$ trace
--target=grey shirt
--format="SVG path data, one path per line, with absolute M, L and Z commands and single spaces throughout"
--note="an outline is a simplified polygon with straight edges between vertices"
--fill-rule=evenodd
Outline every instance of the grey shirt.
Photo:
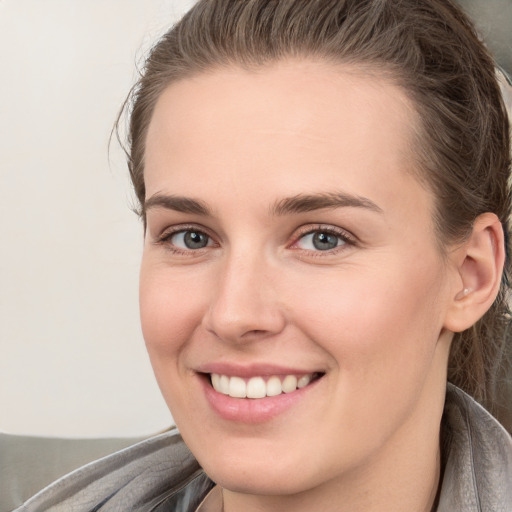
M 13 512 L 116 512 L 120 511 L 141 512 L 194 512 L 214 484 L 205 474 L 183 442 L 178 432 L 174 430 L 147 440 L 91 463 L 58 480 L 37 494 Z M 444 464 L 442 481 L 437 512 L 512 512 L 512 438 L 496 420 L 469 396 L 452 385 L 448 385 L 442 431 Z

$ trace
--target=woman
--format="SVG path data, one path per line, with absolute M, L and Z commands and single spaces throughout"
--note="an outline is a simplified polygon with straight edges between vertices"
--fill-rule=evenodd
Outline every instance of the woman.
M 507 391 L 499 379 L 511 379 L 504 361 L 508 339 L 506 234 L 508 230 L 510 150 L 509 128 L 492 61 L 463 14 L 448 0 L 202 0 L 160 40 L 151 53 L 131 99 L 129 166 L 145 229 L 140 291 L 142 327 L 155 375 L 191 455 L 176 432 L 160 436 L 81 469 L 35 497 L 19 510 L 356 511 L 504 511 L 512 509 L 512 441 L 506 431 L 474 399 L 505 419 Z

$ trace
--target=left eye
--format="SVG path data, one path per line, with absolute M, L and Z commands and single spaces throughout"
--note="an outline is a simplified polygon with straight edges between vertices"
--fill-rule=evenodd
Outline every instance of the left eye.
M 181 249 L 191 250 L 195 250 L 203 248 L 213 244 L 212 243 L 211 238 L 206 234 L 202 232 L 193 230 L 185 230 L 173 234 L 168 240 L 175 246 Z
M 301 249 L 319 251 L 327 251 L 346 244 L 346 241 L 339 235 L 325 231 L 315 231 L 306 234 L 301 237 L 296 244 Z

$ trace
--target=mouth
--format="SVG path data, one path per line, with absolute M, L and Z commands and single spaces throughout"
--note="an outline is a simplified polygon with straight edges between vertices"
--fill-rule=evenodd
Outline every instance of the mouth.
M 221 418 L 237 425 L 242 424 L 262 424 L 282 415 L 303 403 L 310 404 L 307 400 L 316 400 L 308 397 L 318 397 L 314 390 L 318 387 L 319 382 L 324 380 L 326 373 L 321 371 L 307 372 L 296 369 L 288 369 L 271 365 L 259 364 L 243 367 L 226 364 L 211 364 L 208 368 L 204 367 L 196 372 L 203 389 L 205 397 L 212 410 Z
M 265 376 L 254 376 L 250 378 L 244 378 L 240 376 L 232 376 L 215 373 L 207 374 L 210 383 L 214 390 L 219 393 L 234 398 L 261 399 L 269 397 L 274 397 L 284 394 L 291 394 L 308 386 L 323 377 L 324 373 L 318 372 L 298 375 L 294 374 Z

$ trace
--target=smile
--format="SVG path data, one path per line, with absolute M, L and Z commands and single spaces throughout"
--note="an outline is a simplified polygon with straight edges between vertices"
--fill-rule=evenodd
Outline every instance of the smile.
M 307 386 L 314 380 L 319 378 L 322 375 L 318 373 L 312 373 L 298 376 L 291 374 L 280 377 L 276 376 L 267 377 L 257 376 L 246 379 L 236 376 L 230 376 L 213 373 L 210 376 L 212 387 L 219 393 L 235 398 L 243 398 L 258 399 L 277 396 L 284 393 L 288 394 Z
M 204 395 L 212 410 L 222 419 L 237 423 L 253 424 L 266 422 L 284 414 L 289 410 L 298 406 L 310 397 L 316 397 L 315 390 L 326 375 L 324 371 L 307 372 L 296 369 L 278 367 L 270 365 L 254 365 L 250 367 L 243 367 L 226 364 L 213 364 L 196 371 L 198 381 L 202 387 Z

